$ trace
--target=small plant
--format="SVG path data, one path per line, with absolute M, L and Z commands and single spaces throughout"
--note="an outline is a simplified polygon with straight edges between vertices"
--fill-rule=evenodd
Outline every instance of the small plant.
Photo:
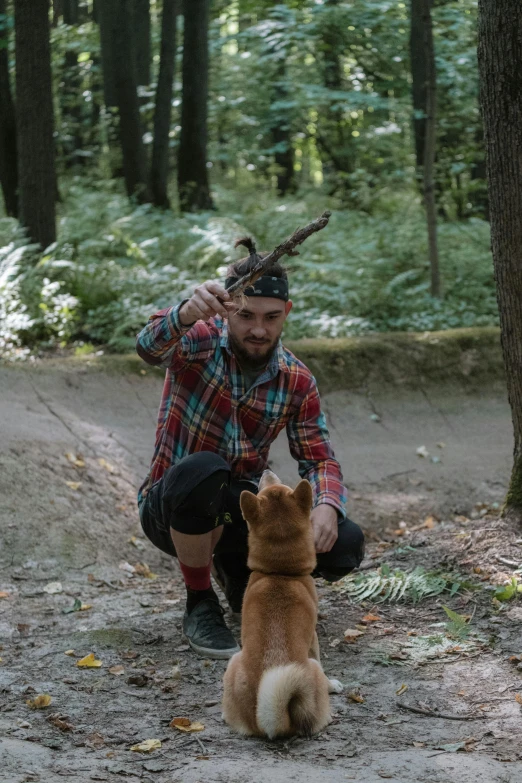
M 460 641 L 465 640 L 469 635 L 471 630 L 469 625 L 470 621 L 470 617 L 466 615 L 461 615 L 446 606 L 442 606 L 449 620 L 446 624 L 446 631 L 447 635 Z
M 392 571 L 388 565 L 384 564 L 380 569 L 354 575 L 350 575 L 335 583 L 334 588 L 347 593 L 357 602 L 368 600 L 378 603 L 386 601 L 395 602 L 403 600 L 411 600 L 415 603 L 427 598 L 439 595 L 444 592 L 448 592 L 452 597 L 463 587 L 473 587 L 467 582 L 455 580 L 454 576 L 435 572 L 427 572 L 420 566 L 410 572 L 399 570 Z

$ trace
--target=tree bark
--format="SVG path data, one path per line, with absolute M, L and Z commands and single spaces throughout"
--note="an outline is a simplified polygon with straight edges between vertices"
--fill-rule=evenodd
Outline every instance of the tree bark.
M 427 90 L 428 74 L 427 53 L 425 47 L 425 0 L 411 0 L 410 27 L 410 63 L 412 83 L 413 124 L 416 160 L 419 184 L 422 182 L 422 168 L 424 164 L 424 154 L 426 123 Z
M 136 68 L 137 85 L 149 85 L 151 80 L 150 76 L 151 56 L 151 29 L 150 6 L 150 0 L 134 0 L 134 16 L 133 21 L 134 45 Z
M 16 108 L 18 139 L 19 202 L 20 223 L 25 228 L 30 239 L 44 248 L 56 240 L 55 211 L 56 179 L 55 170 L 53 106 L 49 34 L 49 0 L 15 0 L 16 98 Z
M 522 68 L 522 17 L 518 0 L 479 0 L 479 35 L 478 54 L 481 85 L 481 103 L 486 149 L 492 248 L 500 318 L 501 339 L 514 432 L 514 459 L 510 482 L 503 514 L 522 524 L 522 94 L 520 88 L 520 75 Z
M 290 96 L 287 78 L 286 52 L 284 47 L 280 47 L 280 40 L 269 47 L 271 57 L 276 59 L 275 70 L 272 79 L 272 89 L 270 113 L 270 131 L 276 167 L 277 187 L 278 195 L 283 196 L 287 193 L 294 192 L 296 186 L 294 172 L 294 154 L 291 131 L 291 119 L 288 108 L 273 108 L 279 103 L 284 103 L 289 101 Z M 279 0 L 275 0 L 274 5 L 280 5 Z
M 4 199 L 6 214 L 11 217 L 18 217 L 18 182 L 17 159 L 17 140 L 15 110 L 12 98 L 9 75 L 7 12 L 6 0 L 0 0 L 0 181 Z
M 207 112 L 208 90 L 208 46 L 209 0 L 184 0 L 183 88 L 182 95 L 181 130 L 178 157 L 178 185 L 180 206 L 183 211 L 191 211 L 214 208 L 209 187 L 207 164 Z
M 101 54 L 103 78 L 104 98 L 105 106 L 111 108 L 117 105 L 115 82 L 114 76 L 115 72 L 114 57 L 114 45 L 112 31 L 116 23 L 114 18 L 116 14 L 116 6 L 117 0 L 103 0 L 103 2 L 98 2 L 97 11 L 99 18 Z
M 150 179 L 153 202 L 156 206 L 168 209 L 170 205 L 168 196 L 169 146 L 169 138 L 173 85 L 175 69 L 177 23 L 178 4 L 177 0 L 163 0 L 160 63 L 154 117 L 154 136 Z
M 150 192 L 148 183 L 146 154 L 143 142 L 135 70 L 132 31 L 132 0 L 115 0 L 115 11 L 112 15 L 112 26 L 111 31 L 113 51 L 114 77 L 117 104 L 119 113 L 119 129 L 123 160 L 124 177 L 128 196 L 135 198 L 141 203 L 150 202 Z
M 67 49 L 65 53 L 65 66 L 63 76 L 62 116 L 66 124 L 66 141 L 65 145 L 66 163 L 69 166 L 75 163 L 81 163 L 85 160 L 75 152 L 83 148 L 80 85 L 81 77 L 78 65 L 78 57 L 76 49 L 72 50 Z M 71 26 L 79 24 L 79 9 L 78 0 L 63 0 L 63 23 Z

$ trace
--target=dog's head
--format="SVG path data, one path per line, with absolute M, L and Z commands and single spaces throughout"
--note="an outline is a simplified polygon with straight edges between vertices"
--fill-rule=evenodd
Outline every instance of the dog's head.
M 312 526 L 310 517 L 313 501 L 311 485 L 307 480 L 300 481 L 295 490 L 285 485 L 270 471 L 265 471 L 261 480 L 257 496 L 248 491 L 242 491 L 240 498 L 241 509 L 249 530 L 249 548 L 248 565 L 250 569 L 272 574 L 301 575 L 311 574 L 316 564 L 316 558 Z

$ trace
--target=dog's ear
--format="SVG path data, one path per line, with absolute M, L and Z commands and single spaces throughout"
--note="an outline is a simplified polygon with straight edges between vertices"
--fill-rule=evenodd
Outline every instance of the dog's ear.
M 271 486 L 277 485 L 282 483 L 278 476 L 268 469 L 263 472 L 259 485 L 259 491 Z
M 247 524 L 254 524 L 258 521 L 259 501 L 256 495 L 247 490 L 241 491 L 240 500 L 240 505 L 243 516 Z
M 306 512 L 310 512 L 313 505 L 313 494 L 311 485 L 308 480 L 304 479 L 299 482 L 299 483 L 293 493 L 293 496 L 297 503 L 300 509 Z

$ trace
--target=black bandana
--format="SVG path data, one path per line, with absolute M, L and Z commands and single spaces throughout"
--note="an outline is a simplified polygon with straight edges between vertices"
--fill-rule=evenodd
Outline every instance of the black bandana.
M 263 275 L 253 285 L 246 288 L 244 292 L 246 296 L 259 297 L 268 297 L 280 299 L 285 302 L 289 300 L 288 281 L 285 279 L 273 276 Z M 228 289 L 232 285 L 237 282 L 239 278 L 235 277 L 228 277 L 225 282 L 225 289 Z

